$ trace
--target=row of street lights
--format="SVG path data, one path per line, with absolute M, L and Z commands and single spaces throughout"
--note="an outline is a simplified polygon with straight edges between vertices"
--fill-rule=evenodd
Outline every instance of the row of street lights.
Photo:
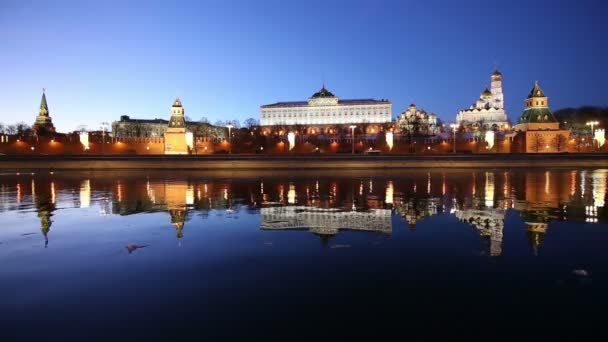
M 450 126 L 453 131 L 453 153 L 456 154 L 456 132 L 459 125 L 455 123 L 451 123 Z M 599 125 L 599 121 L 589 121 L 585 124 L 591 127 L 591 137 L 592 143 L 595 138 L 595 129 L 594 131 L 595 126 Z M 355 146 L 354 131 L 357 126 L 355 125 L 350 125 L 349 127 L 351 130 L 352 146 L 351 153 L 354 154 L 355 152 Z M 231 154 L 231 130 L 234 126 L 230 124 L 226 125 L 228 129 L 228 133 L 229 137 L 228 136 L 229 148 L 229 154 Z M 107 124 L 108 123 L 102 123 Z

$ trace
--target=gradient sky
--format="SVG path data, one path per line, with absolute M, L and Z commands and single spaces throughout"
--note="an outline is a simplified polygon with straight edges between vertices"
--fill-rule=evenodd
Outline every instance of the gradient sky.
M 521 114 L 525 97 L 537 79 L 548 96 L 552 110 L 589 104 L 606 106 L 608 90 L 607 1 L 387 1 L 377 0 L 355 1 L 265 1 L 60 1 L 0 0 L 0 123 L 34 122 L 42 91 L 45 87 L 52 118 L 60 131 L 71 131 L 81 124 L 96 130 L 103 121 L 112 122 L 124 114 L 140 118 L 168 118 L 174 96 L 181 97 L 187 115 L 194 119 L 208 117 L 210 121 L 233 119 L 259 118 L 259 106 L 277 101 L 304 100 L 320 88 L 324 78 L 327 88 L 342 98 L 389 98 L 393 103 L 393 117 L 412 102 L 448 121 L 454 120 L 457 110 L 466 108 L 478 98 L 496 64 L 504 75 L 504 90 L 508 117 L 514 121 Z

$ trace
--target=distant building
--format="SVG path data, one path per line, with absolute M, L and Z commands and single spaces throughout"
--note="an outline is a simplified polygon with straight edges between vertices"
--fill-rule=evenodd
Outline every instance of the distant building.
M 321 90 L 313 94 L 307 101 L 281 102 L 261 106 L 260 126 L 265 126 L 286 125 L 284 126 L 297 125 L 304 125 L 308 126 L 319 125 L 342 125 L 366 123 L 371 124 L 379 124 L 390 123 L 392 119 L 392 105 L 390 101 L 386 100 L 362 99 L 340 99 L 323 86 Z
M 39 113 L 33 126 L 33 129 L 36 134 L 41 135 L 45 133 L 55 133 L 55 128 L 52 122 L 49 111 L 46 98 L 44 88 L 43 91 L 39 112 Z
M 439 127 L 437 127 L 437 115 L 433 113 L 429 114 L 426 111 L 417 109 L 416 104 L 411 104 L 406 111 L 403 112 L 397 119 L 397 126 L 402 133 L 413 135 L 433 135 L 439 133 Z
M 508 128 L 509 124 L 504 107 L 504 97 L 502 89 L 502 74 L 497 69 L 491 76 L 491 89 L 486 88 L 480 95 L 479 99 L 468 109 L 459 111 L 456 117 L 457 124 L 474 129 L 493 130 L 502 130 Z
M 159 119 L 135 119 L 123 114 L 118 121 L 112 122 L 112 131 L 111 135 L 118 138 L 135 137 L 164 137 L 169 123 L 169 120 Z M 201 136 L 219 138 L 227 138 L 227 128 L 214 126 L 208 123 L 201 122 L 185 121 L 186 132 L 192 132 L 194 136 Z
M 516 147 L 516 152 L 538 153 L 549 152 L 561 152 L 566 150 L 568 140 L 570 135 L 570 131 L 560 129 L 559 123 L 550 110 L 548 100 L 537 81 L 525 101 L 525 109 L 518 122 L 514 127 L 514 131 L 517 133 L 515 137 Z

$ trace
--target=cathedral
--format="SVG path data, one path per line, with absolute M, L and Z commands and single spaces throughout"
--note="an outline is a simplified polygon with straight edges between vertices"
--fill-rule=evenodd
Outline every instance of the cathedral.
M 397 126 L 402 133 L 415 136 L 422 135 L 427 136 L 439 133 L 438 120 L 437 115 L 433 113 L 429 114 L 425 111 L 417 108 L 415 104 L 411 104 L 406 111 L 403 112 L 397 119 Z
M 502 73 L 497 70 L 491 76 L 491 89 L 486 88 L 480 95 L 479 99 L 468 109 L 460 111 L 456 116 L 456 120 L 459 125 L 475 129 L 490 130 L 503 130 L 509 128 L 509 124 L 504 107 L 504 97 L 502 89 Z

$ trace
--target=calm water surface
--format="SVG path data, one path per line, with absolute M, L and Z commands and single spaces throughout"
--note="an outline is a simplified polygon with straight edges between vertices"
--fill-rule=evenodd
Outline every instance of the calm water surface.
M 397 334 L 405 337 L 512 336 L 549 338 L 576 335 L 603 335 L 608 301 L 608 216 L 606 202 L 608 170 L 573 170 L 476 170 L 368 172 L 298 172 L 288 171 L 239 173 L 165 172 L 13 173 L 0 175 L 0 334 L 11 340 L 97 337 L 107 340 L 235 336 L 312 336 L 322 338 L 357 336 L 378 337 Z

